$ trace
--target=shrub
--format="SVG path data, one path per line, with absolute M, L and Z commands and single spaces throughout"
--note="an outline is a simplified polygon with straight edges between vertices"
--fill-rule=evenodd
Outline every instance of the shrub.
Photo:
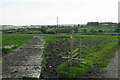
M 118 28 L 113 31 L 115 32 L 120 32 L 120 29 Z
M 102 30 L 98 30 L 98 32 L 104 32 Z
M 76 32 L 74 33 L 78 33 L 78 28 L 76 27 L 72 29 Z
M 83 29 L 83 32 L 86 33 L 87 31 L 87 29 Z
M 86 64 L 79 64 L 79 62 L 77 61 L 73 61 L 73 63 L 71 67 L 68 61 L 67 62 L 63 62 L 62 64 L 57 67 L 57 71 L 59 75 L 60 78 L 75 78 L 81 76 L 82 76 L 86 73 L 90 71 L 93 67 L 93 63 L 89 61 L 86 60 Z
M 55 34 L 55 31 L 49 31 L 46 33 L 51 34 Z
M 90 32 L 94 33 L 97 32 L 93 29 L 91 29 Z
M 54 50 L 53 48 L 52 53 L 56 53 L 61 50 L 58 48 L 55 49 Z
M 47 29 L 45 27 L 41 27 L 40 29 L 42 33 L 46 34 L 47 33 Z

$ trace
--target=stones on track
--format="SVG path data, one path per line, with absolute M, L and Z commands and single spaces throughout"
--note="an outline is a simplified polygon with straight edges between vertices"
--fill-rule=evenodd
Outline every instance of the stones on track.
M 5 78 L 23 78 L 24 76 L 37 77 L 39 78 L 41 69 L 41 65 L 42 57 L 41 58 L 43 51 L 45 42 L 42 36 L 34 36 L 32 40 L 31 39 L 30 43 L 26 44 L 25 45 L 18 48 L 11 53 L 10 53 L 3 58 L 2 61 L 2 77 Z

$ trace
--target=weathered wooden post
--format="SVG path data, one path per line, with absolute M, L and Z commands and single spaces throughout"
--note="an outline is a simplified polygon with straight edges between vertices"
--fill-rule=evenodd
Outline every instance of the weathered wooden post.
M 70 39 L 71 37 L 70 49 L 70 56 L 69 54 L 70 58 L 70 66 L 72 66 L 72 62 L 73 58 L 72 60 L 73 48 L 73 36 L 74 38 L 73 33 L 74 31 L 72 30 L 71 35 Z
M 81 56 L 82 44 L 82 38 L 80 38 L 80 58 L 81 60 Z
M 71 37 L 69 38 L 71 38 L 70 47 L 70 52 L 69 57 L 63 57 L 61 58 L 68 59 L 70 62 L 70 66 L 72 66 L 73 60 L 78 60 L 80 64 L 83 63 L 87 63 L 85 62 L 81 62 L 85 59 L 81 59 L 81 47 L 82 43 L 81 39 L 83 38 L 80 38 L 79 48 L 73 51 L 73 44 L 74 34 L 73 36 L 74 32 L 72 29 L 71 33 Z M 79 51 L 79 52 L 74 55 L 72 54 L 76 52 Z
M 79 49 L 79 58 L 80 60 L 81 58 L 81 46 L 82 44 L 81 39 L 80 37 Z M 79 60 L 80 64 L 82 62 Z

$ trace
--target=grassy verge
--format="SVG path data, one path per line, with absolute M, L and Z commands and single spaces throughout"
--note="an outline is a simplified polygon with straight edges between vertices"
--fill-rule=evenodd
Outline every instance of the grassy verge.
M 64 62 L 60 65 L 58 66 L 57 71 L 58 73 L 59 71 L 59 77 L 62 78 L 74 78 L 79 76 L 83 76 L 86 72 L 90 71 L 93 67 L 93 63 L 87 60 L 84 60 L 88 63 L 84 64 L 79 64 L 79 62 L 77 61 L 73 61 L 73 63 L 71 67 L 68 61 Z
M 61 64 L 57 67 L 57 70 L 59 74 L 59 77 L 71 78 L 75 78 L 81 76 L 82 76 L 88 72 L 92 69 L 93 69 L 93 65 L 98 65 L 96 66 L 100 69 L 107 66 L 108 63 L 110 59 L 114 57 L 115 55 L 116 50 L 117 52 L 118 46 L 118 40 L 117 36 L 102 36 L 104 35 L 98 36 L 94 35 L 88 36 L 87 35 L 82 37 L 85 37 L 82 40 L 82 52 L 81 56 L 82 54 L 82 60 L 83 58 L 85 62 L 87 62 L 86 64 L 82 64 L 77 66 L 75 65 L 74 64 L 75 63 L 77 63 L 77 61 L 73 62 L 73 64 L 71 67 L 70 65 L 69 67 L 68 62 L 65 62 Z M 79 37 L 78 35 L 77 34 L 74 36 L 78 37 L 78 38 L 75 39 L 76 43 Z M 84 65 L 84 67 L 80 67 L 82 66 Z M 62 56 L 64 56 L 63 54 Z
M 42 66 L 40 75 L 42 75 L 46 67 L 46 63 L 45 54 L 43 52 L 42 57 L 42 63 L 41 64 Z

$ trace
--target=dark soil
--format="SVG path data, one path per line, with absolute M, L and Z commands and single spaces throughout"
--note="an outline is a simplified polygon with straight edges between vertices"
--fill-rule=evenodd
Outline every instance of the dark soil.
M 56 71 L 58 65 L 60 65 L 64 60 L 59 57 L 54 53 L 54 54 L 46 56 L 46 60 L 47 64 L 46 63 L 46 68 L 42 76 L 40 77 L 45 78 L 57 78 L 58 75 Z
M 49 44 L 46 50 L 47 53 L 51 53 L 49 55 L 45 55 L 46 59 L 46 68 L 44 72 L 41 76 L 41 78 L 58 78 L 58 74 L 56 70 L 58 65 L 59 65 L 63 62 L 65 62 L 63 61 L 65 60 L 60 57 L 56 55 L 60 54 L 60 52 L 65 52 L 66 50 L 64 49 L 69 48 L 69 45 L 69 44 L 66 38 L 64 41 L 62 37 L 62 39 L 60 38 L 56 38 L 60 40 L 55 42 L 57 43 L 55 44 Z M 55 49 L 58 48 L 59 48 L 59 51 L 56 53 L 51 50 Z M 68 45 L 62 45 L 60 44 L 64 43 L 68 44 Z
M 59 65 L 67 59 L 64 59 L 59 56 L 56 56 L 61 53 L 61 52 L 65 54 L 66 54 L 66 51 L 68 50 L 65 50 L 70 48 L 70 44 L 66 37 L 56 37 L 57 41 L 56 40 L 56 44 L 49 44 L 46 50 L 47 53 L 52 53 L 48 55 L 44 55 L 46 56 L 46 68 L 44 72 L 41 76 L 41 78 L 58 78 L 58 74 L 56 70 L 58 65 Z M 57 48 L 58 48 L 59 48 L 59 51 L 56 53 L 55 54 L 52 50 Z M 75 43 L 74 46 L 79 46 L 78 43 Z M 62 44 L 63 43 L 65 44 Z

